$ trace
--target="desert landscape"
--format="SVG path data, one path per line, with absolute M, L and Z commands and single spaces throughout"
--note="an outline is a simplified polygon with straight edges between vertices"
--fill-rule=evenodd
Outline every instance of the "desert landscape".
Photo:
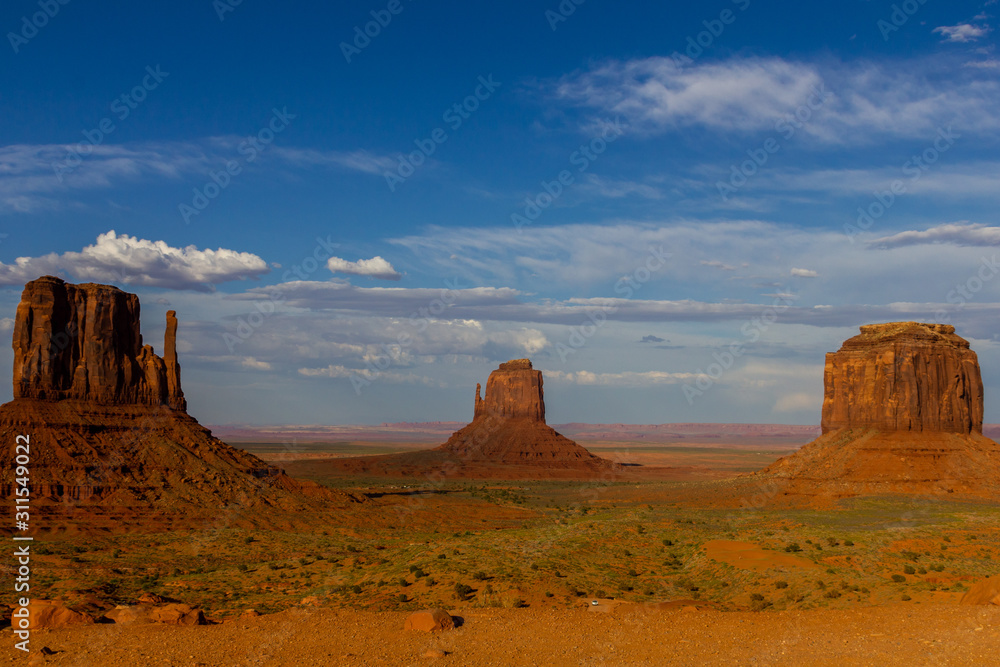
M 179 319 L 170 311 L 162 359 L 141 341 L 137 298 L 116 288 L 43 277 L 25 286 L 13 333 L 15 400 L 0 407 L 0 428 L 8 440 L 30 433 L 31 526 L 7 534 L 30 538 L 31 597 L 5 596 L 6 652 L 18 660 L 15 637 L 30 637 L 35 664 L 413 664 L 438 658 L 461 664 L 683 664 L 734 661 L 741 664 L 872 664 L 876 660 L 984 664 L 1000 642 L 999 507 L 996 484 L 1000 445 L 982 435 L 982 385 L 976 355 L 951 326 L 909 322 L 867 326 L 828 358 L 821 428 L 772 425 L 564 425 L 585 447 L 546 425 L 543 375 L 526 358 L 503 363 L 474 394 L 471 423 L 385 424 L 380 427 L 228 427 L 229 445 L 187 415 L 174 341 Z M 5 452 L 2 493 L 9 503 L 17 497 L 16 460 Z M 63 350 L 50 346 L 54 331 L 80 332 Z
M 364 666 L 1000 666 L 1000 0 L 866 0 L 862 2 L 507 0 L 500 2 L 370 2 L 6 0 L 0 4 L 0 501 L 7 512 L 0 526 L 0 665 L 237 667 Z

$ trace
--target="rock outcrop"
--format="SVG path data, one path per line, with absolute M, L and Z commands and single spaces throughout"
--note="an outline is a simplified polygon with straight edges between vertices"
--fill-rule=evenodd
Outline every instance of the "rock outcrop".
M 520 359 L 501 363 L 498 369 L 492 372 L 488 378 L 485 400 L 480 397 L 480 385 L 477 383 L 474 419 L 489 416 L 514 419 L 523 418 L 545 423 L 542 372 L 533 368 L 529 359 Z
M 754 485 L 744 493 L 744 501 L 754 506 L 773 505 L 804 498 L 823 500 L 862 495 L 943 495 L 1000 498 L 1000 445 L 982 435 L 983 387 L 976 355 L 950 325 L 900 322 L 862 326 L 860 334 L 846 341 L 839 351 L 826 355 L 821 436 L 791 455 L 742 480 Z
M 983 387 L 976 354 L 970 348 L 968 341 L 958 336 L 951 325 L 901 322 L 862 326 L 860 334 L 846 341 L 839 351 L 827 354 L 825 372 L 825 394 L 822 412 L 822 431 L 826 433 L 842 428 L 872 428 L 888 431 L 933 431 L 963 433 L 981 433 L 983 416 Z
M 186 404 L 180 384 L 180 369 L 176 354 L 177 319 L 174 311 L 168 311 L 163 359 L 156 355 L 151 346 L 143 344 L 140 328 L 140 305 L 137 296 L 109 285 L 89 284 L 73 285 L 53 276 L 46 276 L 26 284 L 17 310 L 13 338 L 13 389 L 15 398 L 56 400 L 75 399 L 105 405 L 139 404 L 165 406 L 184 411 Z
M 85 530 L 126 530 L 135 523 L 154 530 L 221 520 L 226 525 L 272 525 L 273 510 L 292 514 L 334 501 L 344 506 L 357 498 L 287 477 L 284 472 L 245 452 L 225 445 L 187 413 L 176 350 L 177 313 L 168 311 L 163 358 L 141 341 L 138 298 L 113 286 L 92 284 L 74 285 L 49 276 L 27 283 L 17 310 L 13 334 L 14 362 L 14 400 L 0 407 L 0 437 L 12 443 L 18 435 L 29 439 L 32 521 L 41 529 L 64 530 L 70 525 L 83 525 Z M 0 449 L 0 498 L 13 498 L 16 486 L 13 447 Z
M 453 434 L 438 450 L 458 457 L 465 463 L 522 464 L 540 464 L 555 467 L 601 467 L 610 462 L 590 454 L 586 449 L 561 435 L 545 424 L 545 413 L 542 372 L 534 369 L 529 359 L 519 359 L 500 364 L 499 368 L 491 373 L 487 383 L 485 399 L 480 396 L 480 387 L 477 383 L 474 418 L 469 425 Z
M 448 612 L 443 609 L 438 608 L 428 610 L 418 611 L 411 614 L 405 619 L 404 626 L 404 630 L 411 630 L 425 632 L 441 632 L 454 629 L 454 619 Z
M 575 442 L 561 435 L 546 424 L 542 372 L 534 369 L 527 358 L 503 363 L 489 375 L 484 398 L 481 385 L 476 386 L 473 421 L 452 435 L 446 443 L 432 450 L 387 456 L 337 460 L 328 462 L 340 469 L 369 474 L 408 475 L 424 474 L 479 478 L 590 478 L 609 475 L 616 467 L 611 461 L 595 456 Z

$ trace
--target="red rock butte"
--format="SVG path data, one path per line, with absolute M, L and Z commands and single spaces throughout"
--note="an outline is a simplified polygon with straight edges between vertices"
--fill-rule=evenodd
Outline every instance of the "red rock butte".
M 477 383 L 472 422 L 452 435 L 446 443 L 432 450 L 383 456 L 338 460 L 330 463 L 337 468 L 359 473 L 414 476 L 425 475 L 483 478 L 573 478 L 586 479 L 609 474 L 617 468 L 613 462 L 593 455 L 577 443 L 561 435 L 546 424 L 542 372 L 534 369 L 527 358 L 503 363 L 489 375 L 484 398 L 481 386 Z
M 75 399 L 105 405 L 135 404 L 165 406 L 185 412 L 187 406 L 181 388 L 180 371 L 176 351 L 177 318 L 174 310 L 167 311 L 163 358 L 156 355 L 151 345 L 143 345 L 139 319 L 140 307 L 138 297 L 112 286 L 91 283 L 79 285 L 68 284 L 59 278 L 45 276 L 27 284 L 17 309 L 13 337 L 13 392 L 15 398 L 52 400 Z
M 823 433 L 846 427 L 868 427 L 889 431 L 940 431 L 960 433 L 982 433 L 983 411 L 983 388 L 977 357 L 967 341 L 957 335 L 952 325 L 902 322 L 861 326 L 859 335 L 845 341 L 840 350 L 826 355 L 824 398 L 821 421 Z
M 1000 499 L 1000 445 L 982 435 L 983 387 L 976 354 L 951 325 L 900 322 L 862 326 L 860 334 L 846 341 L 838 352 L 826 354 L 821 436 L 792 455 L 782 458 L 763 470 L 743 478 L 737 486 L 749 480 L 757 486 L 754 504 L 778 504 L 784 499 L 807 497 L 830 499 L 853 496 L 890 494 L 921 495 L 951 494 Z
M 271 523 L 262 511 L 269 508 L 299 511 L 318 501 L 354 501 L 353 497 L 335 494 L 308 482 L 300 482 L 242 450 L 232 448 L 216 438 L 187 413 L 176 352 L 177 317 L 174 311 L 168 311 L 163 358 L 141 340 L 139 298 L 115 287 L 96 284 L 72 285 L 49 275 L 26 284 L 16 314 L 13 335 L 13 401 L 0 406 L 0 437 L 12 443 L 18 434 L 30 437 L 30 487 L 34 519 L 41 530 L 66 530 L 72 523 L 84 530 L 122 530 L 131 523 L 153 528 L 178 526 L 211 517 L 231 525 Z M 0 448 L 0 498 L 14 497 L 14 447 Z

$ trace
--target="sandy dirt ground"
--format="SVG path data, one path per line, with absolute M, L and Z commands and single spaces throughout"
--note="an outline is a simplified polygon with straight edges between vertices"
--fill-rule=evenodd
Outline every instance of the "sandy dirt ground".
M 694 609 L 652 610 L 639 605 L 623 605 L 603 614 L 585 609 L 462 609 L 459 628 L 435 635 L 402 629 L 407 612 L 363 612 L 323 609 L 299 609 L 211 626 L 191 627 L 97 625 L 36 632 L 31 643 L 35 650 L 45 646 L 57 653 L 44 659 L 44 664 L 102 666 L 121 665 L 337 665 L 362 666 L 442 664 L 463 665 L 836 665 L 996 665 L 1000 651 L 1000 608 L 941 605 L 895 605 L 844 610 L 816 610 L 785 612 L 722 612 Z M 33 661 L 14 649 L 10 629 L 3 631 L 3 662 L 43 664 L 40 656 Z

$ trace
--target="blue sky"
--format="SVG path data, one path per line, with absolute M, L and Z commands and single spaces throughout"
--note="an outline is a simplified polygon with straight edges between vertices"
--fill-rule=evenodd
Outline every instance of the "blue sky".
M 469 419 L 475 387 L 502 360 L 528 356 L 545 372 L 549 422 L 819 422 L 824 357 L 866 322 L 910 320 L 951 322 L 981 356 L 989 421 L 1000 421 L 1000 279 L 1000 219 L 998 2 L 806 3 L 720 0 L 712 3 L 439 2 L 304 3 L 296 8 L 265 1 L 200 0 L 152 9 L 139 3 L 11 0 L 1 10 L 0 106 L 0 329 L 9 332 L 21 285 L 43 274 L 114 284 L 141 295 L 146 339 L 159 350 L 165 309 L 178 310 L 180 358 L 192 413 L 206 423 L 367 423 Z

